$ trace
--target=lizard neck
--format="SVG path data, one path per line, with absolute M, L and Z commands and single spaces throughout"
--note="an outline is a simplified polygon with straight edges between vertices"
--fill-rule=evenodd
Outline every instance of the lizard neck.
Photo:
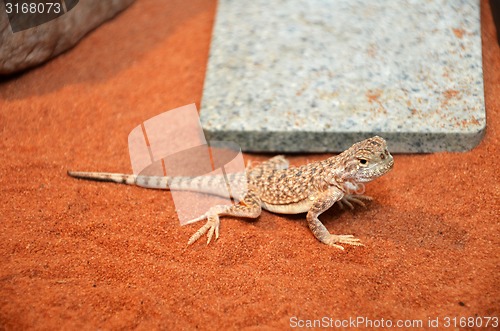
M 343 159 L 341 154 L 327 159 L 322 161 L 323 175 L 323 179 L 328 185 L 337 187 L 338 189 L 342 191 L 346 194 L 357 191 L 359 183 L 353 178 L 349 176 L 347 176 L 346 165 L 344 158 Z
M 332 185 L 336 184 L 340 184 L 344 181 L 342 176 L 344 169 L 338 157 L 331 157 L 321 162 L 322 168 L 323 169 L 322 174 L 323 179 L 328 183 Z

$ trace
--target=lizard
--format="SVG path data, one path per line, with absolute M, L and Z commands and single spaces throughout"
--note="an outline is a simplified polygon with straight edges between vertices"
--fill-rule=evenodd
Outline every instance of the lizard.
M 359 239 L 351 235 L 341 235 L 331 234 L 319 219 L 320 215 L 331 207 L 337 202 L 342 208 L 344 204 L 352 209 L 354 204 L 365 206 L 363 200 L 371 201 L 371 197 L 356 193 L 362 184 L 371 181 L 383 175 L 393 168 L 394 160 L 388 150 L 386 141 L 378 135 L 356 143 L 340 154 L 323 160 L 296 167 L 289 167 L 289 162 L 280 154 L 252 168 L 248 166 L 244 173 L 234 174 L 247 183 L 247 191 L 238 205 L 217 205 L 212 207 L 204 214 L 188 222 L 192 223 L 206 219 L 206 223 L 189 238 L 188 245 L 192 244 L 206 234 L 208 246 L 215 233 L 215 239 L 219 239 L 220 216 L 227 216 L 249 218 L 256 218 L 260 216 L 262 209 L 279 214 L 294 214 L 305 213 L 308 226 L 316 238 L 321 242 L 339 249 L 345 249 L 341 244 L 359 246 L 363 246 Z M 218 195 L 222 195 L 222 188 L 227 185 L 222 176 L 190 177 L 147 176 L 113 173 L 68 171 L 68 175 L 76 178 L 136 185 L 149 188 L 178 189 Z

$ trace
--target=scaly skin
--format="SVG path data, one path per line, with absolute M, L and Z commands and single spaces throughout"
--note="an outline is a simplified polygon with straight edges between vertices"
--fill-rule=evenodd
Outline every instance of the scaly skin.
M 340 244 L 361 246 L 360 240 L 350 235 L 336 235 L 329 233 L 318 217 L 337 202 L 342 206 L 346 205 L 352 209 L 354 203 L 364 206 L 363 200 L 372 200 L 368 196 L 353 194 L 361 183 L 369 182 L 385 174 L 393 167 L 394 161 L 387 149 L 386 141 L 380 137 L 376 136 L 357 143 L 339 155 L 320 161 L 297 167 L 288 168 L 288 161 L 282 156 L 277 156 L 253 168 L 247 169 L 246 173 L 231 175 L 237 180 L 246 181 L 247 191 L 240 205 L 223 205 L 214 206 L 205 214 L 189 222 L 192 223 L 207 218 L 206 224 L 197 231 L 188 241 L 188 246 L 207 233 L 207 245 L 212 240 L 214 233 L 217 240 L 219 236 L 220 216 L 256 218 L 260 215 L 262 209 L 283 214 L 295 214 L 307 212 L 307 223 L 315 237 L 323 243 L 340 249 L 344 249 Z M 203 179 L 199 177 L 144 177 L 131 175 L 107 173 L 67 172 L 74 177 L 95 180 L 110 181 L 127 184 L 133 184 L 150 188 L 172 188 L 223 195 L 226 185 L 223 178 L 214 176 Z

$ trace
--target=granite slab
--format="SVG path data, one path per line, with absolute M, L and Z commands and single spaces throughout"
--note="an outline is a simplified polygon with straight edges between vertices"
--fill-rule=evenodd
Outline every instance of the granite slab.
M 339 152 L 355 142 L 376 134 L 387 139 L 392 152 L 410 153 L 470 150 L 479 143 L 484 134 L 486 123 L 483 88 L 479 0 L 380 1 L 356 0 L 294 0 L 256 1 L 219 0 L 201 106 L 201 123 L 209 140 L 234 141 L 245 151 L 272 152 Z

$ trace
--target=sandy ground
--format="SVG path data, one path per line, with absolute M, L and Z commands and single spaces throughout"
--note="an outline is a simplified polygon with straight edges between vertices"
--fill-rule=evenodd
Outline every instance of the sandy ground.
M 321 217 L 331 232 L 357 235 L 367 246 L 350 247 L 343 252 L 323 245 L 314 239 L 301 215 L 289 217 L 264 212 L 257 222 L 232 219 L 223 220 L 220 240 L 208 246 L 201 241 L 186 250 L 187 239 L 201 224 L 179 227 L 170 193 L 114 184 L 80 181 L 67 177 L 66 169 L 130 172 L 127 139 L 129 131 L 143 121 L 169 109 L 195 102 L 199 107 L 216 4 L 215 1 L 168 1 L 140 0 L 130 8 L 89 35 L 74 48 L 45 65 L 0 82 L 0 182 L 1 186 L 0 245 L 0 330 L 35 329 L 258 329 L 287 328 L 309 319 L 331 318 L 335 320 L 363 317 L 376 321 L 421 320 L 427 329 L 429 319 L 439 318 L 441 330 L 447 318 L 500 316 L 499 255 L 500 242 L 499 213 L 500 190 L 497 159 L 499 155 L 500 55 L 488 1 L 482 1 L 482 28 L 485 87 L 488 126 L 486 136 L 479 146 L 468 153 L 440 153 L 429 155 L 396 155 L 393 172 L 368 185 L 368 193 L 376 199 L 368 208 L 348 212 L 335 207 Z M 325 157 L 321 155 L 292 156 L 294 166 Z M 247 160 L 264 160 L 267 155 L 244 155 Z

